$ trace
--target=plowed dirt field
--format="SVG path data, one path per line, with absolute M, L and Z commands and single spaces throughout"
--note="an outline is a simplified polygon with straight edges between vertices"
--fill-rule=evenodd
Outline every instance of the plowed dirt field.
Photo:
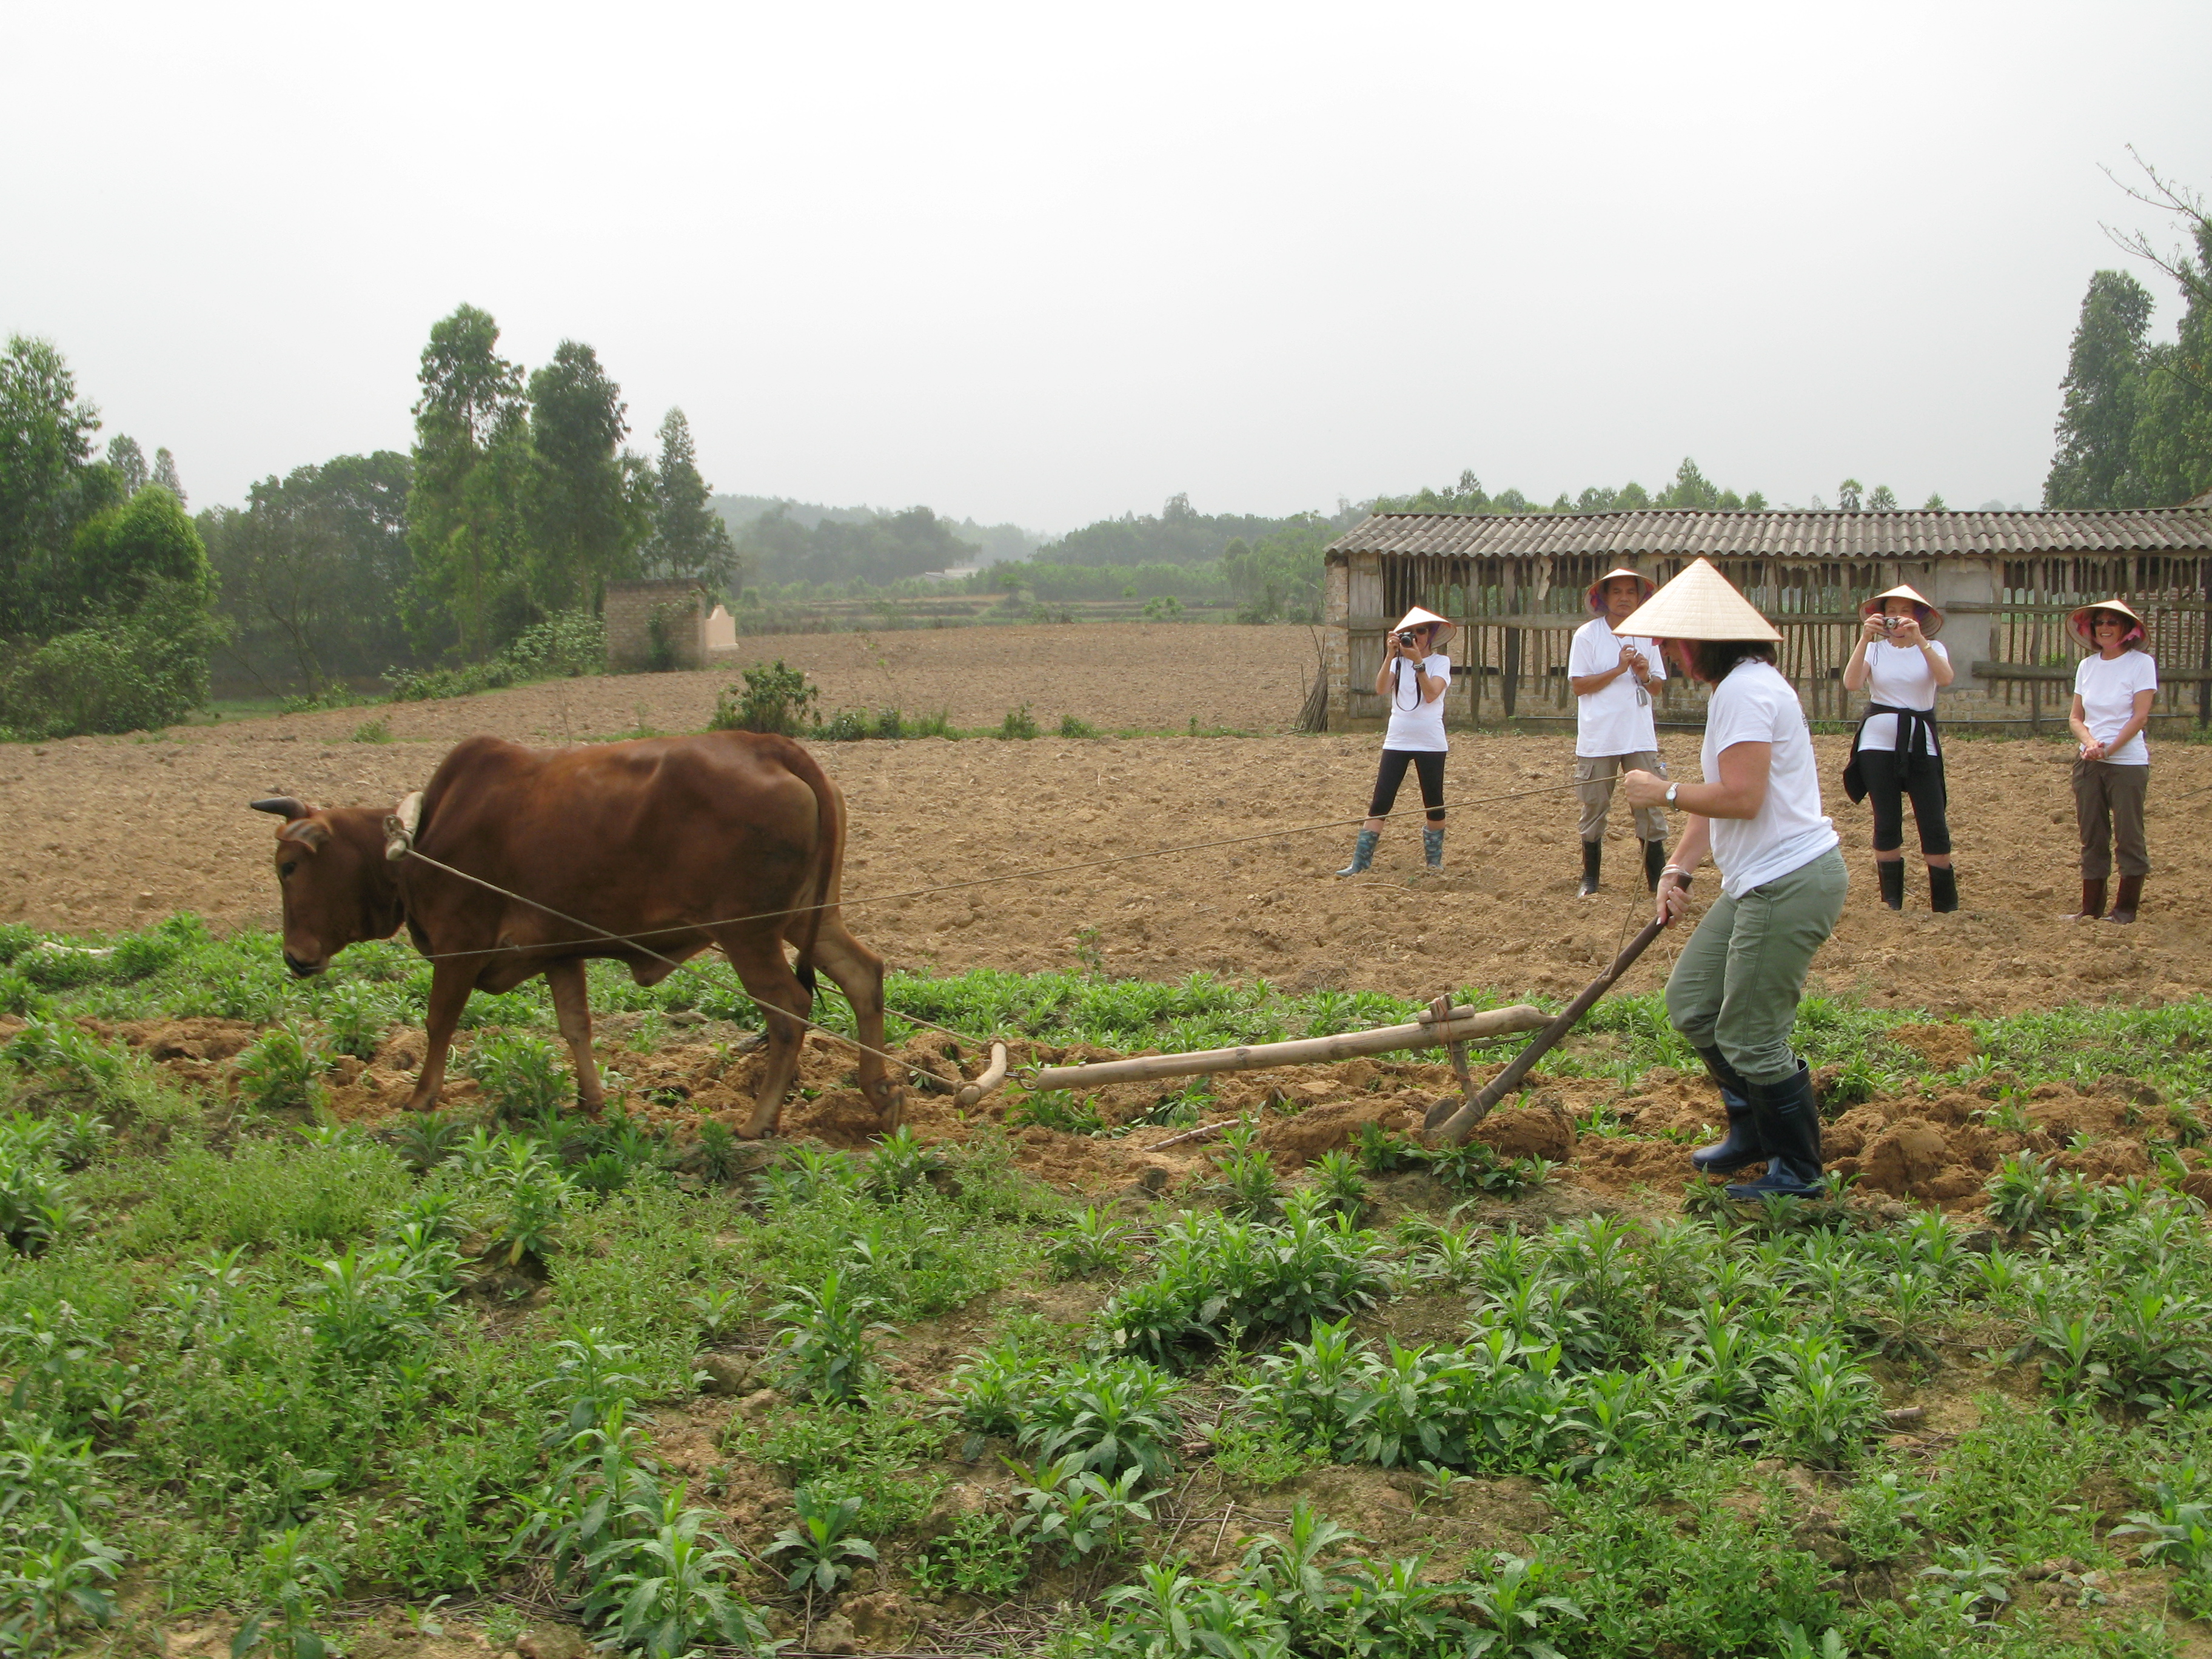
M 1460 985 L 1517 995 L 1579 988 L 1641 918 L 1633 842 L 1614 840 L 1603 897 L 1578 902 L 1572 795 L 1547 790 L 1569 776 L 1571 736 L 1455 734 L 1447 782 L 1453 813 L 1443 872 L 1422 871 L 1412 823 L 1387 834 L 1373 874 L 1340 882 L 1351 824 L 1058 873 L 1024 872 L 1355 817 L 1364 809 L 1380 738 L 1288 734 L 1312 648 L 1305 629 L 1157 625 L 785 636 L 747 647 L 806 669 L 830 708 L 949 709 L 956 724 L 985 726 L 1025 701 L 1048 733 L 1067 713 L 1102 728 L 1234 727 L 1255 737 L 871 742 L 817 747 L 854 811 L 846 894 L 854 928 L 899 966 L 943 970 L 1072 967 L 1094 950 L 1108 971 L 1160 980 L 1201 969 L 1306 989 L 1336 987 L 1425 996 Z M 453 741 L 483 731 L 541 744 L 586 739 L 634 727 L 699 729 L 732 672 L 574 680 L 466 699 L 179 728 L 155 738 L 89 738 L 0 750 L 0 920 L 80 932 L 121 928 L 190 908 L 221 927 L 270 925 L 277 916 L 267 820 L 245 810 L 252 796 L 288 792 L 325 804 L 386 803 L 422 784 Z M 1954 740 L 1948 770 L 1965 909 L 1934 917 L 1917 878 L 1902 916 L 1881 908 L 1867 867 L 1868 818 L 1835 788 L 1845 739 L 1817 740 L 1857 884 L 1838 934 L 1817 957 L 1810 988 L 1942 1013 L 1998 1013 L 2075 1001 L 2155 1003 L 2203 990 L 2212 923 L 2212 857 L 2197 825 L 2212 783 L 2212 747 L 2155 743 L 2148 818 L 2154 872 L 2136 927 L 2071 926 L 2057 920 L 2074 896 L 2075 847 L 2063 742 Z M 1664 941 L 1629 974 L 1631 989 L 1661 983 L 1672 952 Z M 1662 734 L 1677 776 L 1696 775 L 1694 734 Z M 981 877 L 1005 878 L 952 892 L 899 896 Z M 353 740 L 369 720 L 382 720 L 390 742 Z

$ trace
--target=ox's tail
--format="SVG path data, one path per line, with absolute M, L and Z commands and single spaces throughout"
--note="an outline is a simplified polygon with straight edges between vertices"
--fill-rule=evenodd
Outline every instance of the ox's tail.
M 818 834 L 806 891 L 798 902 L 809 907 L 797 918 L 798 927 L 786 934 L 797 949 L 796 973 L 811 995 L 817 982 L 812 957 L 827 906 L 837 902 L 846 833 L 846 818 L 841 793 L 811 755 L 796 743 L 791 743 L 786 764 L 812 789 L 817 802 Z

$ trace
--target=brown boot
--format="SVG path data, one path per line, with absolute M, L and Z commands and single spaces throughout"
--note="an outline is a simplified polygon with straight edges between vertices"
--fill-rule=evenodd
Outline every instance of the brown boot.
M 2119 878 L 2118 890 L 2110 914 L 2104 919 L 2108 922 L 2125 925 L 2136 922 L 2144 877 L 2124 875 Z
M 2107 884 L 2106 878 L 2083 878 L 2080 910 L 2062 919 L 2076 922 L 2093 921 L 2100 918 L 2105 912 Z

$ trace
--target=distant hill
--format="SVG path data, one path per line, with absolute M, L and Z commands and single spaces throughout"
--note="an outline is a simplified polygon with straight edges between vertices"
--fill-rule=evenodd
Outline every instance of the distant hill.
M 733 539 L 742 544 L 747 532 L 765 518 L 779 513 L 782 520 L 812 535 L 823 523 L 858 528 L 889 524 L 895 520 L 912 521 L 913 508 L 902 513 L 864 506 L 835 507 L 792 499 L 718 493 L 710 502 L 727 524 Z M 932 519 L 955 539 L 975 550 L 955 561 L 991 564 L 1025 559 L 1046 538 L 1043 533 L 1011 524 L 981 525 L 970 517 L 955 522 L 932 513 Z M 777 575 L 770 580 L 842 580 L 839 577 Z
M 1220 560 L 1234 539 L 1255 544 L 1285 532 L 1322 526 L 1341 532 L 1364 516 L 1364 509 L 1340 502 L 1336 514 L 1300 514 L 1281 516 L 1224 514 L 1211 515 L 1198 514 L 1184 493 L 1170 497 L 1158 515 L 1126 514 L 1120 518 L 1100 520 L 1040 545 L 1034 556 L 1037 562 L 1060 565 L 1133 567 L 1155 563 L 1191 565 Z

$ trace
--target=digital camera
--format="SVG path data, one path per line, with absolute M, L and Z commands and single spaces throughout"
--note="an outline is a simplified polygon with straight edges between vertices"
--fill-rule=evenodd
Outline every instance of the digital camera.
M 1907 618 L 1892 615 L 1885 615 L 1881 619 L 1882 626 L 1887 632 L 1893 633 Z
M 1416 630 L 1407 629 L 1397 633 L 1396 639 L 1401 646 L 1413 646 L 1419 641 Z

